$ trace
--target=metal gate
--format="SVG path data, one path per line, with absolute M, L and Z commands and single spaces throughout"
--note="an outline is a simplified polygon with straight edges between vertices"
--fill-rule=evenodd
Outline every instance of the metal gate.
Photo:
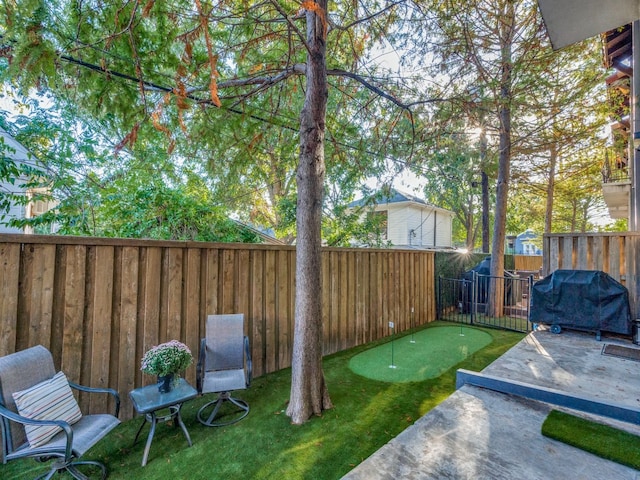
M 472 272 L 472 279 L 455 279 L 439 277 L 437 297 L 437 312 L 439 320 L 493 327 L 521 332 L 531 332 L 531 326 L 528 320 L 533 276 L 522 278 L 516 276 L 492 277 Z M 493 288 L 498 285 L 500 281 L 504 289 L 504 301 L 502 307 L 502 316 L 496 317 L 487 315 L 489 296 Z

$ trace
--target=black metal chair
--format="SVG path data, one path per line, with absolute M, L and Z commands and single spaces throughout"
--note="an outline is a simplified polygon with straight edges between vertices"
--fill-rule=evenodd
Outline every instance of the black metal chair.
M 231 392 L 248 388 L 251 381 L 252 367 L 248 337 L 244 335 L 244 314 L 230 314 L 226 315 L 208 315 L 206 329 L 206 337 L 201 340 L 199 358 L 196 371 L 197 375 L 197 389 L 199 394 L 218 393 L 217 397 L 200 408 L 197 414 L 198 421 L 207 426 L 222 426 L 234 423 L 245 417 L 249 412 L 249 405 L 243 400 L 232 397 Z M 224 407 L 228 404 L 230 408 Z
M 49 472 L 37 478 L 51 479 L 56 472 L 67 471 L 76 479 L 83 480 L 89 478 L 76 467 L 80 465 L 92 465 L 100 468 L 103 480 L 107 477 L 106 467 L 99 462 L 79 460 L 82 455 L 103 438 L 121 422 L 117 418 L 119 411 L 120 401 L 118 393 L 112 389 L 86 387 L 66 381 L 66 377 L 56 373 L 51 353 L 44 347 L 39 345 L 0 358 L 0 429 L 2 440 L 2 458 L 3 464 L 15 459 L 29 457 L 42 461 L 52 461 Z M 107 393 L 115 398 L 115 415 L 107 414 L 81 415 L 70 388 L 92 393 Z M 41 405 L 58 402 L 64 397 L 64 405 L 73 404 L 68 410 L 74 410 L 80 418 L 72 424 L 59 419 L 60 410 L 47 406 L 48 411 L 43 413 Z M 39 410 L 39 414 L 29 418 L 19 413 L 24 413 L 27 408 L 26 401 L 31 402 L 30 411 Z M 39 431 L 54 430 L 36 440 Z M 55 384 L 58 389 L 49 394 L 49 386 Z M 23 400 L 27 395 L 31 397 L 27 400 Z M 28 435 L 24 427 L 30 430 Z M 18 400 L 18 407 L 14 395 Z

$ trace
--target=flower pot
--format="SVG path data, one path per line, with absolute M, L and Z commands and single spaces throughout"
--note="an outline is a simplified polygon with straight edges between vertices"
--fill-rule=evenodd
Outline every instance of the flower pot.
M 175 374 L 172 373 L 164 376 L 158 376 L 157 386 L 160 393 L 168 393 L 173 389 L 174 385 L 174 378 Z

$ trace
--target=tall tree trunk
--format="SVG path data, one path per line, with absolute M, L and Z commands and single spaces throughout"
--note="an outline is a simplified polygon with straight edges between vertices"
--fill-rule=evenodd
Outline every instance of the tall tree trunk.
M 515 15 L 514 6 L 511 0 L 506 0 L 504 4 L 505 14 L 503 18 L 500 30 L 501 58 L 501 69 L 499 113 L 500 128 L 498 176 L 497 181 L 495 216 L 491 256 L 491 265 L 490 272 L 492 277 L 488 309 L 488 314 L 493 317 L 499 317 L 503 315 L 504 283 L 500 278 L 504 275 L 504 255 L 506 231 L 506 215 L 510 174 L 511 146 L 511 108 L 512 94 L 511 90 L 512 76 L 512 47 L 514 32 Z
M 581 206 L 580 231 L 581 233 L 585 233 L 587 228 L 588 218 L 588 208 L 589 208 L 587 203 L 585 203 L 585 204 Z
M 557 165 L 557 149 L 555 143 L 553 143 L 550 149 L 549 168 L 549 175 L 546 192 L 547 197 L 546 202 L 544 233 L 550 233 L 552 228 L 552 218 L 554 198 L 553 200 L 555 185 L 555 177 Z
M 323 186 L 325 171 L 324 148 L 326 108 L 328 93 L 326 70 L 327 0 L 320 0 L 315 3 L 317 9 L 306 12 L 308 49 L 307 56 L 305 102 L 300 117 L 300 156 L 297 174 L 298 189 L 297 212 L 296 284 L 295 320 L 292 365 L 292 383 L 287 414 L 295 425 L 303 423 L 313 414 L 320 415 L 324 410 L 332 407 L 322 367 L 321 221 Z
M 489 212 L 489 183 L 488 176 L 486 172 L 487 164 L 487 144 L 486 127 L 484 113 L 481 113 L 480 122 L 480 126 L 481 130 L 480 135 L 480 158 L 481 180 L 481 186 L 482 208 L 481 216 L 482 230 L 482 253 L 490 253 Z
M 466 247 L 467 251 L 471 252 L 474 250 L 475 242 L 475 232 L 473 216 L 473 206 L 474 205 L 470 204 L 470 210 L 466 216 Z
M 481 174 L 482 202 L 482 253 L 489 253 L 490 249 L 490 240 L 489 209 L 489 183 L 488 176 L 483 170 Z M 486 138 L 485 140 L 485 151 L 486 149 Z

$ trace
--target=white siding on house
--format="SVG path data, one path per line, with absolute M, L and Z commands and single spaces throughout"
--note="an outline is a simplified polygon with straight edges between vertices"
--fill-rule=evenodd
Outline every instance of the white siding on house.
M 24 146 L 17 141 L 7 132 L 0 127 L 0 160 L 4 157 L 11 158 L 17 162 L 33 162 L 34 160 Z M 28 195 L 27 189 L 22 186 L 28 179 L 25 177 L 21 177 L 13 183 L 0 181 L 0 190 L 11 193 Z M 9 209 L 6 216 L 1 221 L 6 222 L 11 218 L 21 219 L 27 217 L 30 209 L 30 205 L 22 205 L 12 204 Z M 0 233 L 25 233 L 25 230 L 0 224 Z
M 407 240 L 406 234 L 407 230 L 407 216 L 404 208 L 399 208 L 393 205 L 381 205 L 380 210 L 388 210 L 388 240 L 394 245 L 399 245 L 406 244 Z
M 395 246 L 426 247 L 452 247 L 452 215 L 447 212 L 438 210 L 428 206 L 422 207 L 415 204 L 406 204 L 384 204 L 376 206 L 375 211 L 388 211 L 388 222 L 387 239 Z
M 441 246 L 452 247 L 453 244 L 452 239 L 452 221 L 453 215 L 447 212 L 436 211 L 436 245 Z
M 392 188 L 386 195 L 387 201 L 381 201 L 373 203 L 373 207 L 368 207 L 369 201 L 359 200 L 351 203 L 348 208 L 356 208 L 365 207 L 361 213 L 363 219 L 374 212 L 386 212 L 386 230 L 383 234 L 383 239 L 393 246 L 401 248 L 452 248 L 452 226 L 453 212 L 427 203 L 423 200 L 410 194 L 402 193 Z
M 25 214 L 25 210 L 24 206 L 15 204 L 10 207 L 7 217 L 2 220 L 7 222 L 8 218 L 24 218 Z M 0 224 L 0 233 L 24 233 L 23 229 L 12 227 L 2 224 Z M 4 189 L 5 185 L 3 183 L 0 188 Z

